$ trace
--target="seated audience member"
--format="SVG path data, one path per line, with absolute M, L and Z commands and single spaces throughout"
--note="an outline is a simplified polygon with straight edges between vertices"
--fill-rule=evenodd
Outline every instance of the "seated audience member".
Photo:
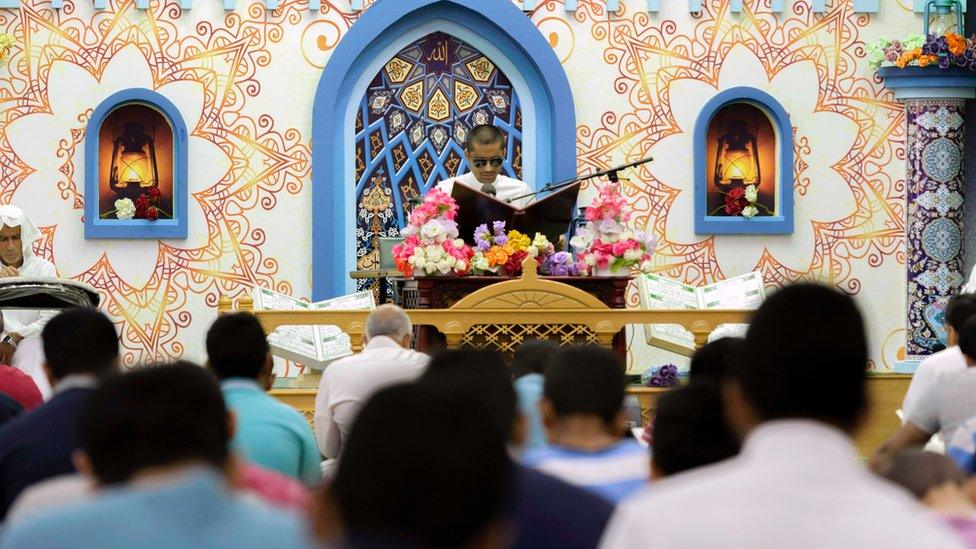
M 6 525 L 11 526 L 31 518 L 40 517 L 65 508 L 69 506 L 88 502 L 97 496 L 98 492 L 95 480 L 85 474 L 75 473 L 57 476 L 32 485 L 23 491 L 14 502 L 7 515 Z
M 502 547 L 507 540 L 502 515 L 505 492 L 511 471 L 502 436 L 493 429 L 493 420 L 486 409 L 460 395 L 417 384 L 407 384 L 387 388 L 375 394 L 362 407 L 338 464 L 336 477 L 328 492 L 339 514 L 344 548 L 401 547 L 447 548 L 463 547 Z M 388 452 L 377 450 L 389 448 L 397 455 L 394 460 Z
M 546 370 L 541 409 L 549 443 L 546 447 L 527 453 L 522 461 L 525 465 L 590 490 L 613 502 L 618 502 L 646 484 L 649 478 L 648 452 L 633 438 L 622 436 L 625 431 L 625 420 L 622 408 L 625 392 L 624 368 L 612 352 L 597 346 L 573 346 L 562 348 L 552 356 Z
M 523 447 L 523 452 L 543 447 L 546 443 L 546 436 L 539 409 L 539 403 L 542 397 L 544 378 L 544 367 L 549 358 L 558 348 L 556 344 L 547 340 L 532 340 L 524 343 L 517 349 L 510 365 L 520 412 L 527 421 L 528 433 L 526 441 Z
M 273 361 L 264 331 L 256 317 L 246 313 L 222 315 L 213 323 L 206 337 L 208 364 L 219 380 L 228 409 L 234 412 L 236 421 L 236 433 L 233 439 L 234 446 L 247 461 L 301 480 L 307 484 L 314 484 L 321 480 L 321 460 L 311 428 L 300 413 L 267 394 L 273 383 Z
M 940 516 L 956 531 L 969 547 L 976 548 L 976 506 L 969 498 L 965 490 L 967 477 L 949 458 L 936 453 L 914 449 L 902 451 L 892 456 L 882 468 L 881 475 L 888 480 L 905 488 L 924 505 Z
M 32 411 L 22 415 L 0 428 L 0 521 L 5 516 L 11 504 L 25 488 L 43 480 L 76 471 L 71 455 L 79 447 L 78 428 L 81 414 L 99 378 L 116 370 L 118 363 L 118 337 L 113 324 L 104 314 L 94 309 L 70 309 L 52 318 L 45 326 L 41 336 L 46 360 L 44 367 L 54 391 L 51 400 Z
M 658 479 L 725 460 L 738 454 L 740 445 L 738 438 L 727 423 L 723 414 L 720 389 L 712 384 L 693 382 L 686 386 L 673 389 L 660 396 L 655 407 L 655 430 L 651 466 L 652 478 Z
M 708 343 L 695 352 L 690 362 L 689 377 L 690 382 L 707 381 L 720 382 L 734 370 L 734 361 L 744 355 L 745 339 L 730 337 L 724 337 Z
M 505 517 L 515 525 L 515 539 L 511 547 L 519 549 L 567 549 L 596 547 L 612 510 L 611 504 L 602 497 L 543 473 L 513 463 L 514 484 Z M 434 356 L 418 383 L 458 395 L 470 403 L 479 403 L 491 411 L 494 430 L 504 434 L 511 448 L 519 448 L 525 439 L 525 423 L 518 411 L 510 374 L 499 355 L 488 351 L 464 350 L 443 352 Z
M 976 415 L 976 367 L 976 326 L 976 315 L 965 322 L 958 336 L 958 346 L 964 357 L 967 367 L 958 371 L 944 372 L 929 386 L 919 396 L 912 406 L 904 424 L 878 451 L 872 461 L 872 466 L 877 467 L 887 456 L 906 448 L 924 445 L 934 433 L 939 433 L 944 441 L 951 441 L 956 430 L 968 420 Z
M 740 456 L 654 483 L 652 487 L 619 506 L 601 546 L 609 549 L 651 546 L 656 548 L 725 547 L 883 547 L 887 548 L 962 547 L 960 540 L 943 524 L 925 513 L 906 493 L 869 473 L 861 464 L 851 438 L 866 412 L 865 376 L 868 363 L 867 342 L 862 318 L 852 298 L 827 287 L 802 284 L 779 289 L 753 315 L 746 339 L 747 360 L 741 360 L 723 388 L 726 415 L 736 431 L 746 436 Z M 667 526 L 662 529 L 659 518 L 667 516 Z
M 24 411 L 31 411 L 44 403 L 43 398 L 40 391 L 32 378 L 20 370 L 11 366 L 0 365 L 0 392 L 12 398 L 20 404 Z
M 385 386 L 413 380 L 422 372 L 429 359 L 427 355 L 410 349 L 413 327 L 409 317 L 403 310 L 393 304 L 386 304 L 378 307 L 369 314 L 366 324 L 365 346 L 362 352 L 336 361 L 329 365 L 323 373 L 315 403 L 314 423 L 320 452 L 328 459 L 339 458 L 344 441 L 348 437 L 359 407 L 374 393 Z
M 976 316 L 976 294 L 959 294 L 950 299 L 945 311 L 946 326 L 948 333 L 948 347 L 927 357 L 921 362 L 912 378 L 902 404 L 902 410 L 903 418 L 907 418 L 913 413 L 918 402 L 922 395 L 928 391 L 942 374 L 947 373 L 964 371 L 968 365 L 958 345 L 960 334 L 966 321 L 972 317 Z
M 20 414 L 24 411 L 23 406 L 18 402 L 9 396 L 3 393 L 0 393 L 0 426 L 2 426 Z
M 228 415 L 219 387 L 208 371 L 190 364 L 144 368 L 106 379 L 93 394 L 83 420 L 84 470 L 105 490 L 97 499 L 16 524 L 3 534 L 3 546 L 8 548 L 65 547 L 119 548 L 128 547 L 219 547 L 289 548 L 306 546 L 303 529 L 297 517 L 234 498 L 229 488 L 228 476 L 233 418 Z

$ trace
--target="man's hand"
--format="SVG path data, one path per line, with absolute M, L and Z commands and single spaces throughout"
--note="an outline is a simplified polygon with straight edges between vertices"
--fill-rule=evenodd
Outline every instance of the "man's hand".
M 16 347 L 8 342 L 0 344 L 0 364 L 5 365 L 11 365 L 14 352 L 16 351 Z
M 0 271 L 0 278 L 15 277 L 19 276 L 17 268 L 12 266 L 4 266 Z

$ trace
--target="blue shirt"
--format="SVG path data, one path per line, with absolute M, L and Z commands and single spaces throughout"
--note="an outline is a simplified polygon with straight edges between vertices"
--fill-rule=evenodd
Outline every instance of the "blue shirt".
M 591 491 L 614 503 L 619 502 L 645 485 L 649 480 L 650 458 L 648 450 L 644 449 L 633 439 L 627 438 L 607 448 L 596 451 L 586 451 L 554 445 L 549 445 L 541 449 L 529 452 L 524 457 L 523 462 L 527 467 L 531 467 Z
M 269 395 L 253 380 L 238 378 L 222 381 L 221 386 L 227 407 L 236 414 L 236 430 L 233 442 L 235 449 L 249 461 L 268 469 L 275 470 L 309 484 L 317 483 L 321 478 L 321 457 L 310 426 L 300 413 Z
M 517 396 L 519 409 L 527 421 L 529 430 L 527 439 L 523 447 L 526 452 L 541 448 L 546 445 L 547 440 L 538 405 L 542 397 L 544 378 L 543 374 L 531 373 L 520 377 L 514 381 L 514 386 Z
M 0 537 L 0 547 L 7 549 L 28 549 L 63 547 L 111 549 L 118 548 L 161 549 L 178 547 L 182 549 L 211 548 L 266 548 L 285 549 L 309 547 L 302 524 L 297 517 L 285 512 L 276 512 L 257 504 L 235 498 L 220 475 L 211 470 L 200 468 L 175 483 L 152 489 L 146 487 L 110 489 L 96 499 L 14 525 Z

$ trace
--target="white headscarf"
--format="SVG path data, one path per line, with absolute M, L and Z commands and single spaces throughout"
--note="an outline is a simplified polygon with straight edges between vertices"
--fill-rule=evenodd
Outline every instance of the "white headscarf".
M 23 210 L 17 206 L 9 205 L 0 205 L 0 224 L 11 227 L 21 227 L 21 236 L 22 248 L 25 262 L 30 257 L 34 257 L 33 247 L 33 243 L 42 238 L 42 234 Z

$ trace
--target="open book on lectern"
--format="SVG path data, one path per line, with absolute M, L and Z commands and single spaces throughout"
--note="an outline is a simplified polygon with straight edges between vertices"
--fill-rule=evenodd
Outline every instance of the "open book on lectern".
M 523 208 L 519 208 L 494 197 L 462 184 L 454 184 L 452 192 L 452 197 L 458 205 L 457 223 L 460 237 L 469 242 L 473 239 L 474 231 L 480 224 L 502 221 L 506 221 L 506 231 L 516 230 L 533 238 L 536 232 L 543 233 L 553 244 L 566 233 L 574 217 L 580 186 L 577 182 L 534 202 Z

